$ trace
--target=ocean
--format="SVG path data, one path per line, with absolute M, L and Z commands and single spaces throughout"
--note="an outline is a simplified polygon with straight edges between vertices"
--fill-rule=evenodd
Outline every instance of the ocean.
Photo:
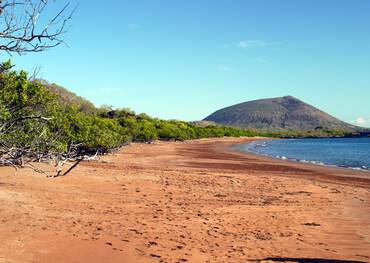
M 366 170 L 370 171 L 370 137 L 365 137 L 363 138 L 334 138 L 312 139 L 286 139 L 276 140 L 258 141 L 236 146 L 237 149 L 242 151 L 249 152 L 271 157 L 278 158 L 284 160 L 289 160 L 320 165 L 324 165 L 350 168 L 360 170 Z

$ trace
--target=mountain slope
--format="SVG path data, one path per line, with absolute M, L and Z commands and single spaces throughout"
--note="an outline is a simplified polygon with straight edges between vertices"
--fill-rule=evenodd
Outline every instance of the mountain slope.
M 357 130 L 360 128 L 339 120 L 332 116 L 310 105 L 305 103 L 298 99 L 291 96 L 286 96 L 284 97 L 257 100 L 246 102 L 228 107 L 217 111 L 203 120 L 208 121 L 212 121 L 218 124 L 243 128 L 266 129 L 300 130 L 305 131 L 319 129 L 328 129 Z
M 54 83 L 52 84 L 44 80 L 38 80 L 45 88 L 47 90 L 56 95 L 58 99 L 61 103 L 76 107 L 79 110 L 86 113 L 94 113 L 98 110 L 97 109 L 93 103 L 86 99 L 80 96 L 79 96 L 65 88 Z

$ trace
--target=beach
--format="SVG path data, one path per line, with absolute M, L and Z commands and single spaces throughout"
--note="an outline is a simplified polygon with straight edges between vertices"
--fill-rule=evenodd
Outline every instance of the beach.
M 52 179 L 28 169 L 15 170 L 11 167 L 0 167 L 0 263 L 11 262 L 217 262 L 307 262 L 311 259 L 332 260 L 336 262 L 370 262 L 370 173 L 359 171 L 283 161 L 235 151 L 233 145 L 264 138 L 221 138 L 178 142 L 157 142 L 150 144 L 134 143 L 113 154 L 104 156 L 97 161 L 83 161 L 66 176 Z M 45 170 L 51 167 L 41 165 Z

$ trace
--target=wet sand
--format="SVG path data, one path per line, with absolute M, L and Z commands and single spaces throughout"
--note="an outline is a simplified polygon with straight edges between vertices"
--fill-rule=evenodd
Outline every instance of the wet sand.
M 0 168 L 0 262 L 209 262 L 370 262 L 370 173 L 282 161 L 233 151 L 231 145 L 253 140 L 249 138 L 210 139 L 184 142 L 157 142 L 153 144 L 133 144 L 124 148 L 114 155 L 105 156 L 98 161 L 82 162 L 68 176 L 51 179 L 26 169 L 16 171 L 12 168 Z

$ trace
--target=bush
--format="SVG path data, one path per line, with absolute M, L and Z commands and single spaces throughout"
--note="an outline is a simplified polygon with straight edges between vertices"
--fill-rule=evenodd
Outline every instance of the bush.
M 152 118 L 145 114 L 138 114 L 128 109 L 122 109 L 114 110 L 110 105 L 98 108 L 88 101 L 54 84 L 52 85 L 38 81 L 29 81 L 25 71 L 13 71 L 10 61 L 0 64 L 0 161 L 11 152 L 10 156 L 25 157 L 32 158 L 49 154 L 65 154 L 73 145 L 77 145 L 81 155 L 97 151 L 104 152 L 117 148 L 129 141 L 148 142 L 155 140 L 177 140 L 181 141 L 200 138 L 219 137 L 230 136 L 228 137 L 251 136 L 284 137 L 288 138 L 301 137 L 344 136 L 350 135 L 343 131 L 336 131 L 320 129 L 305 132 L 289 131 L 262 131 L 244 130 L 228 127 L 210 125 L 205 127 L 197 126 L 186 122 L 174 120 L 169 121 Z

